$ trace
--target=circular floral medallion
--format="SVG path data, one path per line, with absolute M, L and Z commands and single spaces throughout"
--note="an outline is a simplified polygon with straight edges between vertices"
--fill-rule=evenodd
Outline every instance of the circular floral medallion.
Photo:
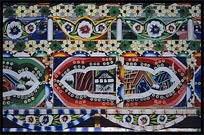
M 70 122 L 71 121 L 71 117 L 68 115 L 61 115 L 59 119 L 61 123 L 62 124 L 66 124 Z
M 53 116 L 51 115 L 43 115 L 41 116 L 40 116 L 39 120 L 42 126 L 47 126 L 51 125 L 53 120 Z
M 83 38 L 89 38 L 90 37 L 93 30 L 92 28 L 92 24 L 86 21 L 82 21 L 79 25 L 77 31 L 79 36 Z
M 126 123 L 132 124 L 134 119 L 133 120 L 133 115 L 124 115 L 123 118 L 123 122 Z
M 33 126 L 36 122 L 35 116 L 31 115 L 30 116 L 26 116 L 25 120 L 26 118 L 26 123 L 33 124 Z
M 133 28 L 134 32 L 138 33 L 142 33 L 143 29 L 143 26 L 138 23 L 135 23 L 133 26 Z
M 68 33 L 72 32 L 73 30 L 73 25 L 71 23 L 67 22 L 62 25 L 62 29 Z
M 139 116 L 138 120 L 138 124 L 141 126 L 145 126 L 149 125 L 150 121 L 150 119 L 148 115 L 143 115 Z
M 103 33 L 106 29 L 107 28 L 105 24 L 104 23 L 100 23 L 100 24 L 96 26 L 96 32 L 99 33 Z
M 29 23 L 29 24 L 25 26 L 25 28 L 26 32 L 30 34 L 35 32 L 36 31 L 36 27 L 35 23 Z
M 16 39 L 20 37 L 21 37 L 22 33 L 22 29 L 20 24 L 17 22 L 13 21 L 9 23 L 7 27 L 7 33 L 8 37 L 10 37 L 12 39 Z
M 158 115 L 157 118 L 157 122 L 161 124 L 162 124 L 166 123 L 168 118 L 167 117 L 166 115 Z
M 166 26 L 166 28 L 167 32 L 170 33 L 174 33 L 176 30 L 176 26 L 172 23 Z
M 153 38 L 160 37 L 164 31 L 163 25 L 158 21 L 154 21 L 150 22 L 147 26 L 147 32 L 150 37 L 155 37 Z

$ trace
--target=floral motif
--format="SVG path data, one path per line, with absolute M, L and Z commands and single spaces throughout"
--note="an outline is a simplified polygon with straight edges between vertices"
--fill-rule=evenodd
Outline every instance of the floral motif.
M 35 40 L 30 40 L 24 44 L 26 44 L 26 50 L 28 50 L 30 54 L 34 54 L 32 53 L 36 52 L 37 44 Z
M 25 17 L 27 12 L 26 8 L 24 7 L 26 6 L 18 6 L 17 10 L 16 11 L 17 16 L 20 17 Z
M 153 49 L 154 45 L 152 40 L 145 40 L 144 42 L 143 49 L 144 51 L 148 51 Z M 141 49 L 142 49 L 142 48 L 141 47 Z
M 179 8 L 181 9 L 178 11 L 181 17 L 187 17 L 189 15 L 189 11 L 188 7 L 183 6 Z
M 119 46 L 119 44 L 117 40 L 110 40 L 109 42 L 108 40 L 108 45 L 111 46 L 111 48 L 110 46 L 111 51 L 117 51 Z
M 131 48 L 135 51 L 139 52 L 140 51 L 140 47 L 139 44 L 140 46 L 140 41 L 132 41 Z
M 12 39 L 16 39 L 20 37 L 21 37 L 22 33 L 22 29 L 20 24 L 18 23 L 20 22 L 17 22 L 13 21 L 9 23 L 7 27 L 7 33 L 8 37 Z
M 173 40 L 168 40 L 167 43 L 168 47 L 173 53 L 177 54 L 178 52 L 178 47 L 176 46 L 179 46 L 175 44 L 177 43 Z
M 29 23 L 29 24 L 25 26 L 25 29 L 28 34 L 34 33 L 36 30 L 36 24 L 34 23 Z
M 165 48 L 164 41 L 155 41 L 155 47 L 157 51 L 161 51 Z
M 158 115 L 157 118 L 157 122 L 161 124 L 165 124 L 166 123 L 168 118 L 167 117 L 166 115 Z
M 184 40 L 180 40 L 179 43 L 179 49 L 180 53 L 182 51 L 184 51 L 188 49 L 188 45 L 186 41 Z
M 138 23 L 135 23 L 133 26 L 133 31 L 136 33 L 142 33 L 143 29 L 144 29 L 142 25 Z
M 62 25 L 62 29 L 68 33 L 72 32 L 74 28 L 74 27 L 71 23 L 67 22 Z
M 84 7 L 85 6 L 77 6 L 75 9 L 76 16 L 83 16 L 84 12 L 85 12 Z
M 96 26 L 96 32 L 99 33 L 103 33 L 107 28 L 105 24 L 104 23 L 100 23 L 100 24 Z
M 16 44 L 14 48 L 16 50 L 19 52 L 20 52 L 24 51 L 25 47 L 26 47 L 24 42 L 20 41 L 16 42 Z
M 142 6 L 141 5 L 138 5 L 134 6 L 134 8 L 132 12 L 134 13 L 134 16 L 141 16 L 143 12 Z
M 99 6 L 98 12 L 99 12 L 101 16 L 107 16 L 107 14 L 109 11 L 109 9 L 105 6 Z
M 50 11 L 49 7 L 45 6 L 43 6 L 42 8 L 41 6 L 40 12 L 42 16 L 49 16 L 51 12 Z
M 163 5 L 158 5 L 156 11 L 155 11 L 158 17 L 159 16 L 160 17 L 165 15 L 166 11 L 165 6 Z
M 192 50 L 197 50 L 200 46 L 198 42 L 194 41 L 190 41 L 189 44 L 189 49 Z
M 10 6 L 6 8 L 4 12 L 4 16 L 6 17 L 10 17 L 14 15 L 15 12 L 12 7 L 11 8 Z
M 41 51 L 45 51 L 45 53 L 48 49 L 48 41 L 46 40 L 40 40 L 39 47 L 39 48 Z
M 72 48 L 72 50 L 76 51 L 76 49 L 81 50 L 86 50 L 86 48 L 84 46 L 83 42 L 80 40 L 75 40 L 75 42 Z
M 71 120 L 71 117 L 68 115 L 60 115 L 59 119 L 62 125 L 68 124 Z
M 144 13 L 145 11 L 145 16 L 148 17 L 152 17 L 155 12 L 153 8 L 154 7 L 149 6 L 147 8 L 146 6 Z
M 42 126 L 47 126 L 51 125 L 53 120 L 53 116 L 51 115 L 43 115 L 41 116 L 40 116 L 39 120 Z
M 38 14 L 39 10 L 37 6 L 35 4 L 34 6 L 30 6 L 28 12 L 31 17 L 36 17 Z
M 129 16 L 131 12 L 130 7 L 131 6 L 122 6 L 122 10 L 120 7 L 120 12 L 122 15 L 123 16 Z
M 154 21 L 150 22 L 147 26 L 147 32 L 150 37 L 155 37 L 153 38 L 160 37 L 164 31 L 163 25 L 158 21 Z
M 52 15 L 55 16 L 60 16 L 63 10 L 61 9 L 61 5 L 56 5 L 58 6 L 53 6 L 51 10 Z
M 121 42 L 121 43 L 119 47 L 122 51 L 124 51 L 131 50 L 130 43 L 128 41 L 124 40 L 122 41 Z
M 133 115 L 124 115 L 123 118 L 123 122 L 125 123 L 132 124 L 134 120 L 133 117 Z
M 3 45 L 3 50 L 8 51 L 12 51 L 14 47 L 14 43 L 11 41 L 5 41 Z
M 194 67 L 198 64 L 196 64 L 197 59 L 195 57 L 191 56 L 191 58 L 187 58 L 187 62 L 190 67 Z
M 27 121 L 25 122 L 33 125 L 36 123 L 36 119 L 34 115 L 29 115 L 27 116 L 26 116 L 25 120 Z
M 97 44 L 96 45 L 97 49 L 101 51 L 109 51 L 110 49 L 108 46 L 108 45 L 105 40 L 99 40 Z
M 168 15 L 168 16 L 173 17 L 175 17 L 177 15 L 178 11 L 179 10 L 177 10 L 175 5 L 170 5 L 172 6 L 169 6 L 167 11 Z
M 71 50 L 68 48 L 71 48 L 71 44 L 72 46 L 71 41 L 67 40 L 64 40 L 62 46 L 61 46 L 65 52 L 69 52 Z
M 176 31 L 176 27 L 175 24 L 172 23 L 166 26 L 166 28 L 167 32 L 170 33 L 174 33 Z
M 150 119 L 148 115 L 143 115 L 139 116 L 138 120 L 138 124 L 141 126 L 145 126 L 149 125 L 150 121 Z
M 88 51 L 93 51 L 96 46 L 94 41 L 88 41 L 87 43 L 86 41 L 85 47 L 86 47 Z
M 116 6 L 112 6 L 110 9 L 110 12 L 109 12 L 111 16 L 118 16 L 120 12 L 119 9 L 120 8 Z
M 95 16 L 96 12 L 96 5 L 90 4 L 92 5 L 88 5 L 88 7 L 86 9 L 87 15 L 91 16 Z
M 199 5 L 193 6 L 191 7 L 190 12 L 193 17 L 200 16 L 201 12 L 200 7 L 200 3 Z
M 92 24 L 86 21 L 82 21 L 79 25 L 77 31 L 79 36 L 83 38 L 87 38 L 91 37 L 91 34 L 93 30 L 92 26 L 93 28 Z
M 63 10 L 62 10 L 64 14 L 64 16 L 72 16 L 73 12 L 73 5 L 65 5 Z
M 58 51 L 61 47 L 61 45 L 59 41 L 53 41 L 50 45 L 51 50 L 54 51 Z

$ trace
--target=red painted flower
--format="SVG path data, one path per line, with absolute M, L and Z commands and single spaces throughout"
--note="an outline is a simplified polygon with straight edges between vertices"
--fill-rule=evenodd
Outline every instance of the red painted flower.
M 89 38 L 90 37 L 93 30 L 92 28 L 92 24 L 86 21 L 83 21 L 79 24 L 78 29 L 77 31 L 79 36 L 83 38 Z

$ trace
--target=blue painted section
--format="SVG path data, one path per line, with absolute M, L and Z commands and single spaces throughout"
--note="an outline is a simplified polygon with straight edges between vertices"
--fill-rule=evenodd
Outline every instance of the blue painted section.
M 142 76 L 142 77 L 138 83 L 136 87 L 136 93 L 142 93 L 147 91 L 150 90 L 151 86 L 150 88 L 150 84 L 149 84 L 144 76 Z

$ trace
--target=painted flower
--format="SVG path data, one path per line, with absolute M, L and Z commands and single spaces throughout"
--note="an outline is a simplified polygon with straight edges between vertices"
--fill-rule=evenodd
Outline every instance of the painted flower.
M 31 55 L 32 54 L 36 52 L 37 44 L 35 40 L 30 40 L 25 43 L 26 47 L 26 51 L 27 49 Z
M 96 28 L 96 32 L 99 33 L 103 33 L 107 28 L 105 24 L 103 23 L 101 23 L 97 25 Z
M 28 10 L 29 15 L 32 17 L 36 17 L 38 15 L 39 11 L 38 7 L 36 6 L 38 5 L 33 5 L 35 6 L 30 6 Z
M 39 47 L 40 51 L 45 51 L 45 53 L 48 49 L 48 41 L 46 40 L 40 40 Z
M 110 9 L 110 12 L 109 12 L 111 16 L 118 16 L 120 12 L 119 9 L 120 8 L 116 6 L 112 6 Z
M 76 48 L 75 49 L 75 51 L 78 50 L 85 50 L 87 49 L 83 46 L 85 46 L 83 42 L 84 41 L 79 40 L 75 40 L 75 44 L 74 42 L 72 49 Z
M 166 11 L 165 6 L 163 5 L 158 5 L 155 11 L 156 14 L 158 14 L 156 15 L 160 17 L 165 15 Z
M 178 52 L 178 46 L 175 41 L 176 40 L 168 40 L 166 46 L 168 49 L 169 51 L 170 49 L 173 53 L 177 54 Z
M 142 6 L 140 5 L 135 5 L 132 12 L 134 13 L 134 16 L 141 16 L 143 12 Z
M 193 6 L 191 7 L 190 12 L 193 17 L 200 16 L 201 15 L 201 11 L 200 6 L 202 5 L 198 4 L 200 5 Z
M 121 42 L 121 43 L 119 47 L 122 51 L 127 51 L 132 49 L 129 42 L 125 40 L 124 40 L 122 41 Z
M 26 6 L 18 6 L 17 10 L 16 11 L 17 16 L 20 17 L 25 17 L 27 13 L 27 11 L 25 7 Z
M 192 56 L 189 58 L 187 58 L 187 64 L 191 67 L 195 67 L 197 65 L 196 61 L 198 60 L 194 57 Z
M 134 120 L 133 117 L 133 115 L 124 115 L 123 118 L 123 122 L 125 123 L 132 124 Z
M 58 41 L 53 41 L 50 45 L 51 50 L 54 51 L 58 51 L 61 47 L 61 43 Z
M 24 50 L 26 46 L 24 42 L 20 41 L 19 41 L 17 42 L 16 43 L 16 44 L 14 48 L 16 50 L 19 52 L 25 51 Z
M 20 37 L 21 37 L 22 33 L 22 29 L 20 24 L 18 23 L 20 22 L 17 22 L 13 21 L 9 23 L 7 27 L 7 33 L 8 37 L 12 39 L 16 39 Z
M 71 23 L 67 22 L 62 25 L 62 29 L 68 33 L 72 32 L 74 28 L 74 27 Z
M 143 115 L 139 116 L 138 120 L 138 124 L 141 126 L 145 126 L 149 125 L 150 121 L 150 119 L 148 115 Z
M 99 6 L 98 11 L 101 17 L 102 16 L 107 16 L 107 14 L 109 11 L 109 9 L 105 6 Z
M 73 12 L 73 5 L 65 5 L 63 10 L 64 16 L 72 16 Z
M 33 125 L 36 123 L 36 119 L 34 115 L 29 115 L 27 116 L 26 116 L 25 120 L 27 121 L 25 122 Z
M 130 16 L 131 10 L 130 11 L 130 6 L 121 6 L 123 7 L 119 9 L 121 14 L 123 15 L 121 16 Z
M 39 120 L 42 126 L 47 126 L 51 125 L 53 120 L 53 116 L 51 115 L 43 115 L 41 116 L 40 116 Z
M 179 40 L 179 49 L 180 53 L 182 51 L 184 51 L 188 49 L 188 45 L 186 41 L 184 40 Z
M 14 47 L 14 43 L 11 41 L 5 41 L 3 45 L 3 50 L 8 51 L 12 51 Z
M 61 8 L 61 4 L 54 6 L 51 8 L 51 12 L 53 16 L 60 16 L 63 10 Z
M 93 41 L 87 41 L 85 45 L 85 47 L 86 47 L 88 51 L 93 51 L 96 46 L 95 42 Z
M 135 33 L 142 33 L 143 29 L 144 29 L 142 25 L 136 22 L 133 26 L 133 29 Z
M 175 24 L 171 23 L 172 24 L 168 24 L 166 27 L 167 32 L 170 33 L 174 33 L 176 31 L 176 27 Z
M 9 17 L 13 16 L 15 12 L 12 7 L 8 6 L 5 10 L 4 13 L 3 13 L 5 17 Z
M 71 120 L 71 117 L 68 115 L 60 115 L 59 119 L 62 125 L 68 124 Z
M 143 44 L 143 50 L 145 51 L 152 50 L 154 46 L 154 45 L 152 40 L 145 40 Z M 141 47 L 141 49 L 142 49 L 142 48 Z
M 168 118 L 167 119 L 167 115 L 165 115 L 161 114 L 163 115 L 158 115 L 157 118 L 157 122 L 161 124 L 165 124 L 166 123 Z
M 76 16 L 83 16 L 83 15 L 85 11 L 84 6 L 76 6 L 75 10 Z
M 34 23 L 29 23 L 29 24 L 25 26 L 25 29 L 28 34 L 34 33 L 36 30 L 36 24 Z
M 97 44 L 96 43 L 97 50 L 104 51 L 109 51 L 111 49 L 107 46 L 109 46 L 106 42 L 105 40 L 99 40 Z
M 155 41 L 155 46 L 153 47 L 155 47 L 157 51 L 161 51 L 165 48 L 164 41 Z
M 71 41 L 67 40 L 64 40 L 62 46 L 61 44 L 62 49 L 66 52 L 69 52 L 69 48 L 70 48 L 72 44 Z
M 148 17 L 152 17 L 155 12 L 153 8 L 154 7 L 149 6 L 145 8 L 144 13 L 145 11 L 145 16 Z
M 49 7 L 45 6 L 44 6 L 40 8 L 40 12 L 42 16 L 49 16 L 51 12 L 50 11 Z
M 178 12 L 178 10 L 177 10 L 175 5 L 171 5 L 170 7 L 169 5 L 167 12 L 169 17 L 176 17 L 176 16 Z
M 150 22 L 147 26 L 147 32 L 150 37 L 155 37 L 153 38 L 160 37 L 164 31 L 163 25 L 158 21 L 154 21 Z
M 110 40 L 109 39 L 108 44 L 110 47 L 111 51 L 117 51 L 119 47 L 119 44 L 117 40 Z
M 198 42 L 194 41 L 190 41 L 189 44 L 189 49 L 192 50 L 197 50 L 200 46 L 200 44 Z
M 82 21 L 79 25 L 77 31 L 79 36 L 83 38 L 87 38 L 91 37 L 91 34 L 93 30 L 92 26 L 93 28 L 92 24 L 87 21 Z
M 179 8 L 181 9 L 178 11 L 181 17 L 187 17 L 189 15 L 189 11 L 188 7 L 183 6 Z
M 131 47 L 133 50 L 138 52 L 139 50 L 140 52 L 140 48 L 139 44 L 140 46 L 140 41 L 132 41 Z
M 92 5 L 88 5 L 88 8 L 87 6 L 86 11 L 87 15 L 91 16 L 95 16 L 96 12 L 96 5 L 90 4 Z

